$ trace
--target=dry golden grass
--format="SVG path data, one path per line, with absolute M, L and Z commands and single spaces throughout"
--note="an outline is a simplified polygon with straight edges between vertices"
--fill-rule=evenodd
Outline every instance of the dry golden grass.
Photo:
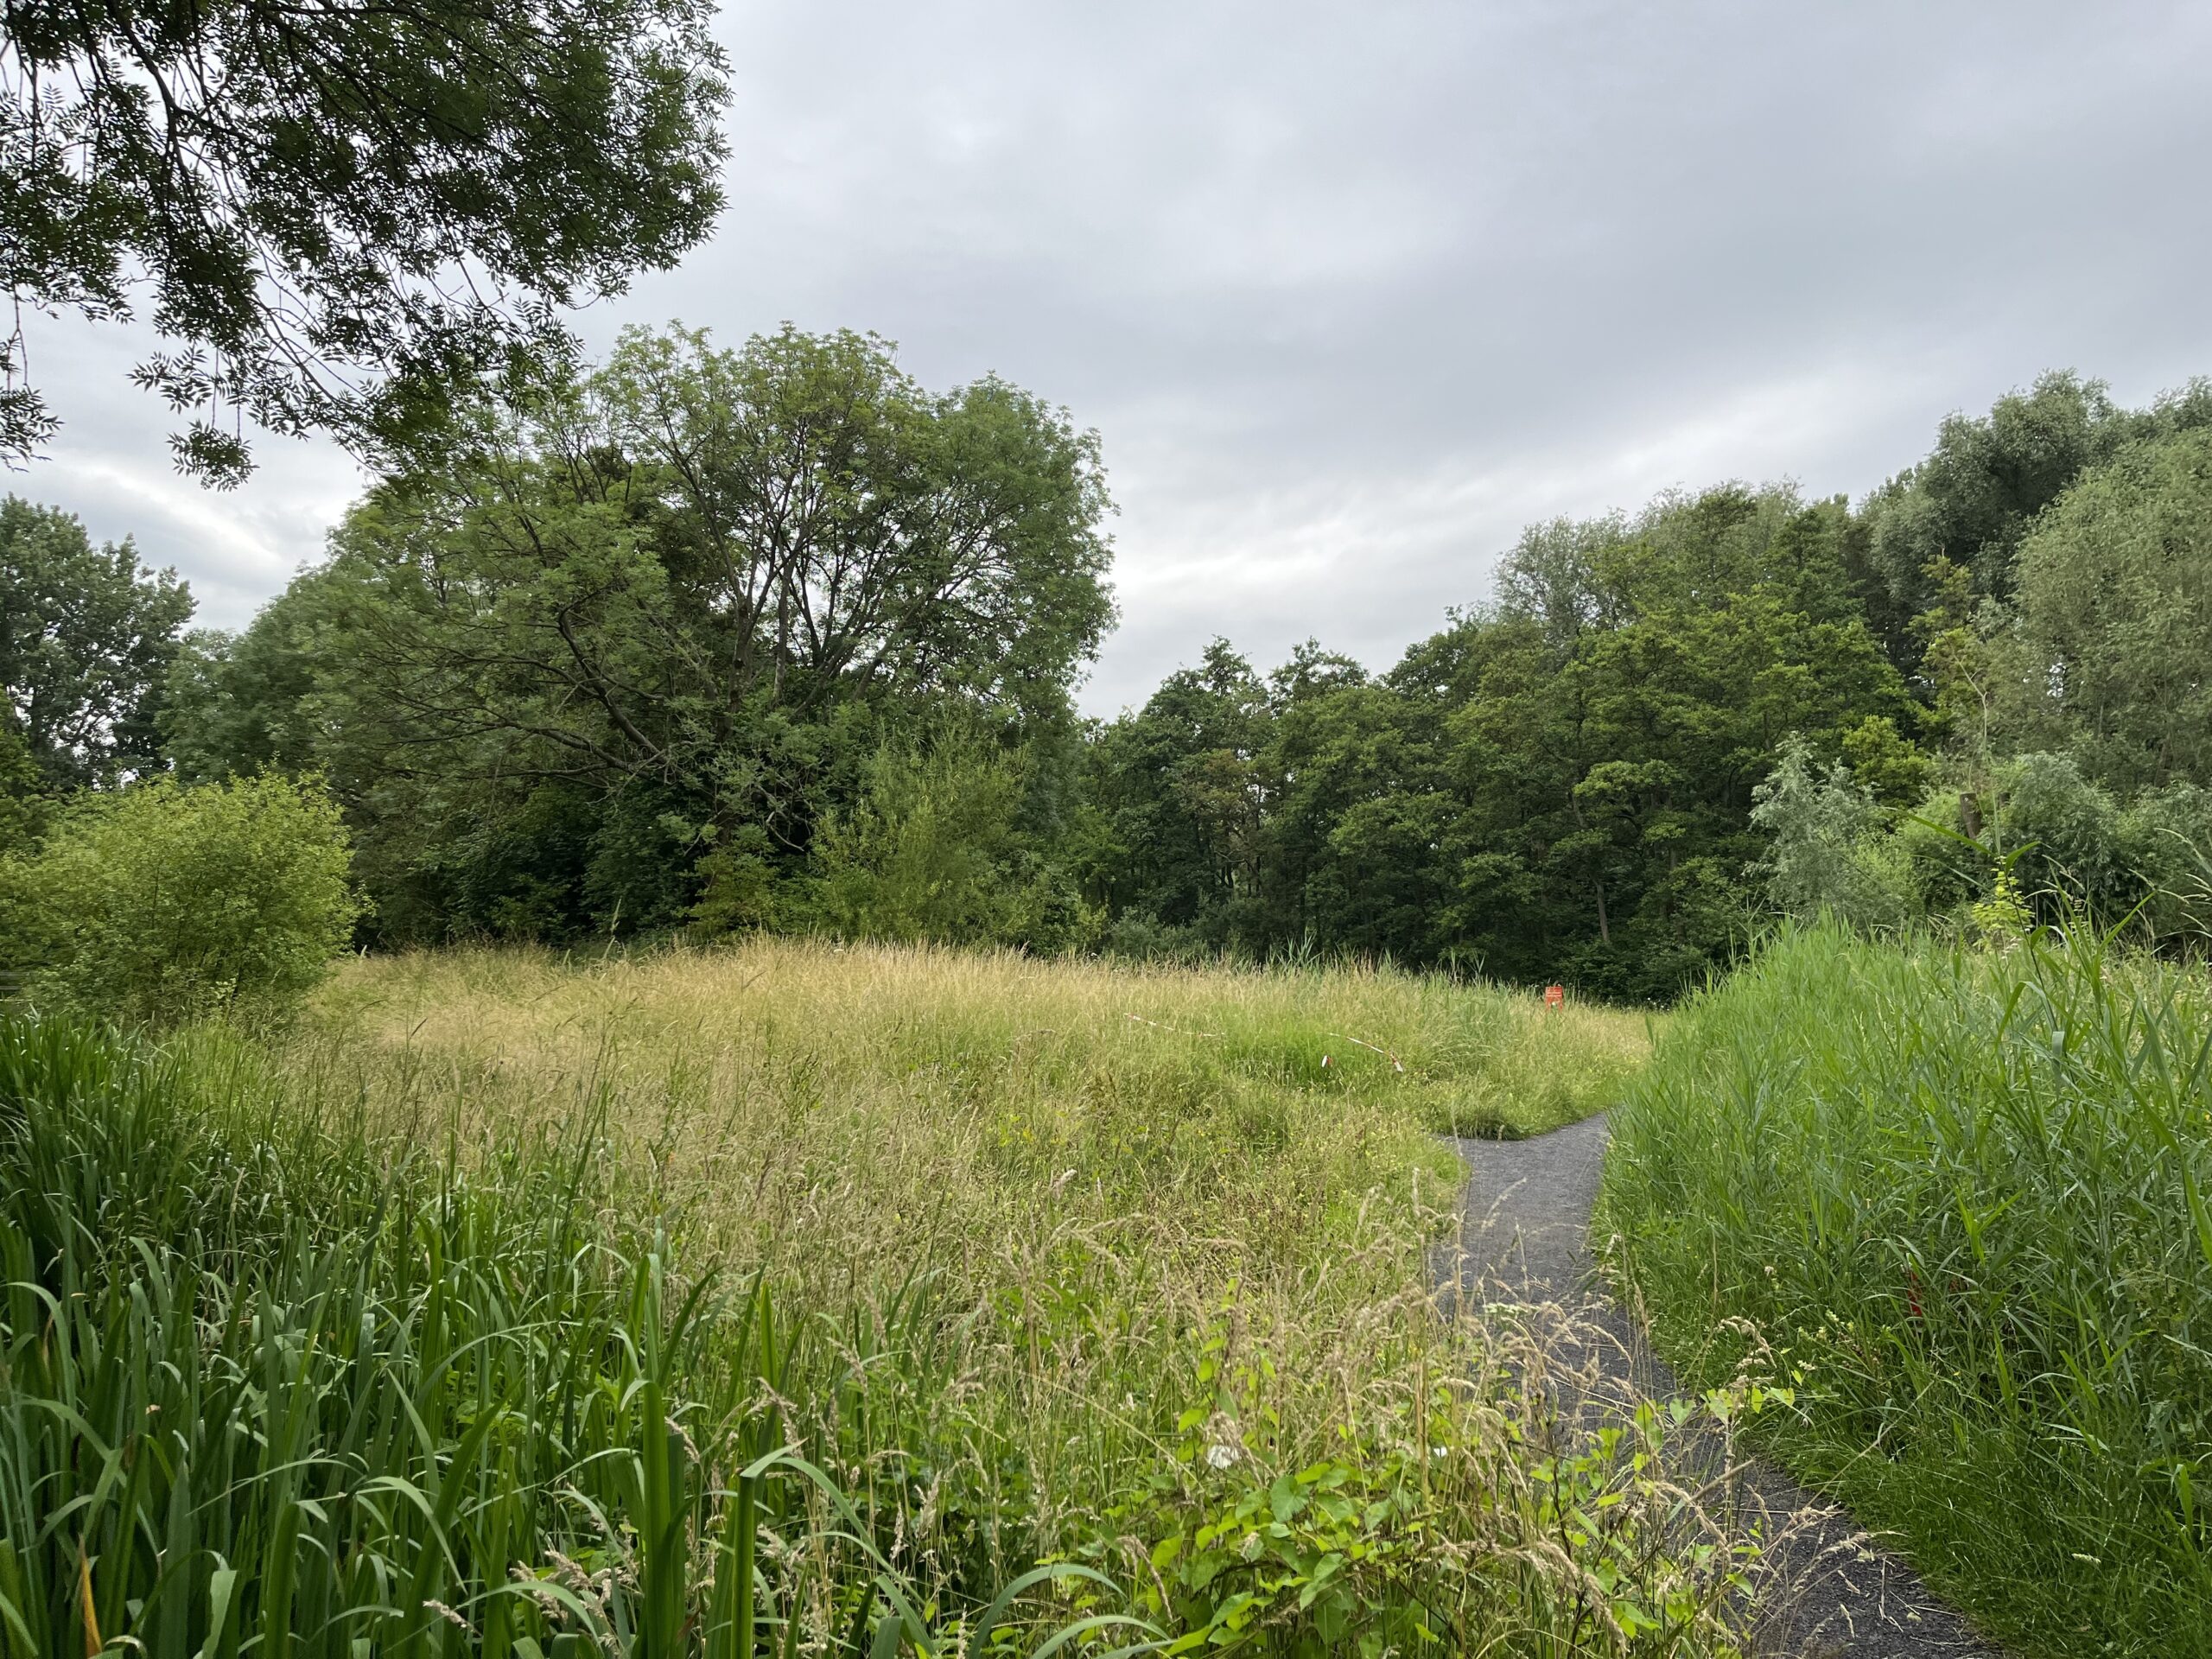
M 1232 1274 L 1311 1266 L 1370 1208 L 1416 1231 L 1433 1225 L 1457 1184 L 1457 1164 L 1433 1133 L 1533 1133 L 1604 1105 L 1649 1050 L 1648 1018 L 1371 968 L 1201 969 L 763 939 L 730 949 L 590 961 L 527 951 L 462 951 L 354 963 L 323 994 L 308 1047 L 358 1074 L 371 1097 L 438 1109 L 473 1133 L 569 1120 L 602 1106 L 612 1140 L 644 1154 L 663 1196 L 679 1200 L 734 1260 L 809 1275 L 825 1262 L 901 1262 L 989 1281 L 1001 1270 L 973 1259 L 1046 1228 L 1087 1228 L 1101 1241 L 1145 1232 L 1153 1259 L 1198 1253 Z M 1415 1260 L 1408 1232 L 1396 1267 Z
M 1141 1082 L 1185 1071 L 1310 1093 L 1388 1100 L 1441 1132 L 1525 1135 L 1559 1126 L 1605 1105 L 1650 1052 L 1653 1016 L 1579 1004 L 1548 1010 L 1537 998 L 1380 968 L 1193 969 L 1101 961 L 1047 961 L 1012 954 L 760 939 L 730 949 L 590 960 L 512 949 L 419 955 L 353 963 L 321 997 L 326 1028 L 333 1022 L 449 1058 L 495 1057 L 538 1071 L 603 1071 L 612 1060 L 629 1079 L 678 1055 L 714 1072 L 717 1089 L 743 1090 L 746 1071 L 804 1055 L 841 1081 L 903 1079 L 933 1065 L 1046 1096 L 1064 1091 L 1078 1075 Z
M 1255 1464 L 1287 1472 L 1329 1459 L 1395 1457 L 1437 1438 L 1443 1388 L 1489 1493 L 1437 1537 L 1446 1555 L 1533 1523 L 1546 1498 L 1500 1497 L 1524 1440 L 1486 1400 L 1501 1361 L 1482 1330 L 1436 1317 L 1430 1253 L 1452 1226 L 1461 1169 L 1440 1131 L 1532 1133 L 1608 1104 L 1650 1046 L 1648 1018 L 1368 967 L 1198 969 L 764 939 L 729 948 L 591 958 L 523 950 L 461 950 L 351 963 L 276 1057 L 288 1093 L 356 1104 L 382 1136 L 461 1149 L 589 1134 L 619 1204 L 667 1217 L 688 1266 L 764 1275 L 868 1382 L 870 1420 L 910 1414 L 898 1442 L 963 1448 L 935 1477 L 984 1519 L 1020 1517 L 1008 1564 L 1101 1536 L 1103 1510 L 1192 1466 L 1191 1423 L 1236 1421 Z M 859 1449 L 840 1477 L 864 1486 L 880 1474 Z M 1553 1566 L 1530 1566 L 1528 1594 L 1548 1605 Z M 924 1496 L 927 1525 L 950 1525 Z
M 1188 1332 L 1225 1306 L 1337 1391 L 1386 1365 L 1391 1344 L 1417 1341 L 1427 1243 L 1447 1225 L 1459 1169 L 1436 1130 L 1532 1132 L 1602 1106 L 1648 1050 L 1648 1018 L 1366 967 L 1200 969 L 761 939 L 731 948 L 591 959 L 523 950 L 461 950 L 353 962 L 327 986 L 286 1058 L 287 1068 L 430 1139 L 457 1130 L 464 1145 L 588 1120 L 650 1188 L 637 1201 L 675 1207 L 694 1253 L 742 1271 L 765 1269 L 817 1310 L 880 1307 L 914 1281 L 1013 1321 L 1023 1350 L 1019 1430 L 1049 1466 L 1071 1441 L 1114 1463 L 1141 1449 L 1092 1420 L 1114 1409 L 1081 1373 L 1163 1375 Z M 1124 1385 L 1112 1390 L 1139 1440 L 1156 1432 L 1158 1414 Z

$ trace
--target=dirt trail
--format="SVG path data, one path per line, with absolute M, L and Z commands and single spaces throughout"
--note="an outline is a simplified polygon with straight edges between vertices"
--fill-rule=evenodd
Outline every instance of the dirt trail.
M 1471 1173 L 1462 1198 L 1465 1243 L 1437 1263 L 1440 1283 L 1486 1303 L 1558 1307 L 1564 1313 L 1548 1339 L 1549 1356 L 1568 1372 L 1593 1368 L 1599 1380 L 1583 1404 L 1595 1416 L 1606 1414 L 1608 1387 L 1663 1397 L 1677 1392 L 1674 1376 L 1597 1279 L 1587 1236 L 1609 1130 L 1602 1114 L 1567 1128 L 1518 1142 L 1459 1139 L 1456 1143 Z M 1752 1464 L 1745 1473 L 1738 1511 L 1779 1542 L 1765 1558 L 1777 1585 L 1757 1634 L 1757 1653 L 1782 1659 L 1992 1659 L 1999 1654 L 1929 1595 L 1910 1569 L 1875 1549 L 1851 1519 L 1769 1465 Z

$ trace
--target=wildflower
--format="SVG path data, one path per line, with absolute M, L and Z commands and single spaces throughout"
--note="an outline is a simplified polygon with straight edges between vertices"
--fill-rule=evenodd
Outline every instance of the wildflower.
M 1229 1469 L 1236 1462 L 1240 1454 L 1239 1448 L 1229 1444 L 1217 1442 L 1208 1446 L 1205 1453 L 1205 1460 L 1209 1467 L 1218 1471 Z

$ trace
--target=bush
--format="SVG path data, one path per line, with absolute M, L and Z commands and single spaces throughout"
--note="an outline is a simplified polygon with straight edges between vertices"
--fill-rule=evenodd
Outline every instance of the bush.
M 2140 899 L 2140 888 L 2123 865 L 2119 830 L 2120 810 L 2109 791 L 2084 776 L 2077 761 L 2070 755 L 2039 753 L 2019 755 L 1999 768 L 1999 846 L 2003 850 L 2024 849 L 2018 879 L 2046 921 L 2060 920 L 2065 900 L 2080 904 L 2102 922 L 2113 923 Z
M 1808 921 L 1827 913 L 1860 930 L 1894 929 L 1911 919 L 1916 907 L 1905 861 L 1895 841 L 1883 831 L 1884 814 L 1874 796 L 1840 762 L 1821 776 L 1814 766 L 1808 745 L 1792 739 L 1770 779 L 1755 790 L 1751 823 L 1774 837 L 1764 867 L 1770 899 L 1783 913 Z
M 222 1011 L 265 1016 L 304 995 L 347 941 L 360 908 L 348 884 L 349 846 L 336 804 L 317 787 L 270 776 L 188 789 L 166 779 L 134 785 L 118 793 L 85 795 L 58 814 L 51 833 L 38 850 L 0 862 L 0 918 L 13 936 L 0 955 L 22 974 L 35 1001 L 130 1022 L 166 1023 Z
M 1084 906 L 1067 874 L 1046 859 L 1021 828 L 1027 757 L 1006 755 L 989 741 L 952 728 L 937 732 L 925 747 L 885 744 L 870 762 L 863 797 L 850 811 L 828 817 L 818 834 L 804 918 L 841 938 L 905 943 L 928 941 L 968 945 L 1014 944 L 1052 951 L 1093 943 L 1101 918 Z
M 2140 932 L 2162 947 L 2200 950 L 2212 933 L 2212 791 L 2184 782 L 2140 797 L 2120 815 L 2118 830 L 2121 857 L 2142 889 Z

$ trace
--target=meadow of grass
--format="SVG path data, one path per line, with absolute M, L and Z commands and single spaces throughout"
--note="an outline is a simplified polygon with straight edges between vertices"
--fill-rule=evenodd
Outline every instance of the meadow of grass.
M 525 952 L 464 952 L 353 963 L 289 1033 L 257 1039 L 209 1028 L 148 1045 L 34 1020 L 0 1025 L 8 1390 L 0 1398 L 0 1644 L 20 1655 L 124 1645 L 154 1654 L 683 1654 L 1179 1651 L 1715 1655 L 1733 1652 L 1752 1547 L 1701 1516 L 1667 1476 L 1666 1413 L 1586 1445 L 1560 1440 L 1535 1357 L 1474 1317 L 1440 1318 L 1427 1274 L 1458 1179 L 1437 1128 L 1538 1127 L 1603 1102 L 1639 1057 L 1644 1021 L 1385 971 L 1170 969 L 769 942 L 581 963 Z
M 2205 1505 L 2212 1457 L 2212 1004 L 2201 971 L 2123 958 L 2088 933 L 2026 940 L 2002 952 L 1875 944 L 1817 928 L 1785 933 L 1749 967 L 1675 1013 L 1653 1064 L 1615 1115 L 1600 1228 L 1616 1230 L 1625 1273 L 1650 1307 L 1662 1349 L 1695 1380 L 1727 1374 L 1752 1328 L 1802 1375 L 1797 1413 L 1765 1421 L 1776 1450 L 1798 1471 L 1847 1500 L 1862 1523 L 1894 1532 L 1931 1581 L 1993 1633 L 2033 1654 L 2212 1654 L 2212 1572 Z

